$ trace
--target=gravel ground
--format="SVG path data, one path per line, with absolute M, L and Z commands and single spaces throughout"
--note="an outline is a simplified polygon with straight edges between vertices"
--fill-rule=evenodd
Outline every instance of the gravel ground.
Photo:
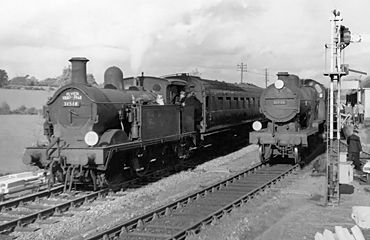
M 263 240 L 282 239 L 286 240 L 313 239 L 316 232 L 322 232 L 326 229 L 333 231 L 335 225 L 350 228 L 356 223 L 350 217 L 353 206 L 368 206 L 369 193 L 365 191 L 366 187 L 354 181 L 354 194 L 341 194 L 340 207 L 324 207 L 323 195 L 325 187 L 325 178 L 311 175 L 313 163 L 288 180 L 288 185 L 281 190 L 274 189 L 259 196 L 249 203 L 228 215 L 224 217 L 217 223 L 204 229 L 201 233 L 196 236 L 187 237 L 187 240 L 225 239 L 230 240 L 252 239 Z M 191 171 L 184 171 L 141 188 L 127 190 L 125 195 L 103 205 L 91 206 L 89 211 L 75 212 L 75 216 L 68 218 L 61 218 L 60 222 L 32 233 L 13 233 L 21 239 L 81 239 L 111 226 L 118 222 L 123 222 L 131 218 L 142 214 L 150 210 L 191 193 L 203 186 L 216 182 L 229 176 L 233 173 L 249 167 L 258 162 L 257 145 L 252 145 L 226 156 L 218 158 L 203 164 Z M 359 134 L 367 151 L 366 129 L 362 129 Z M 370 230 L 363 230 L 364 236 L 370 240 Z M 324 159 L 326 155 L 322 155 L 318 159 Z M 32 223 L 31 227 L 37 225 Z
M 355 223 L 351 216 L 353 206 L 368 206 L 369 202 L 369 194 L 364 190 L 364 186 L 354 181 L 354 194 L 341 195 L 340 207 L 323 207 L 324 200 L 323 196 L 325 184 L 325 177 L 313 177 L 309 167 L 291 185 L 279 191 L 266 193 L 261 195 L 251 203 L 244 206 L 222 219 L 217 225 L 208 227 L 197 236 L 187 238 L 187 240 L 206 240 L 210 239 L 215 240 L 240 240 L 245 239 L 268 240 L 284 239 L 285 240 L 314 239 L 314 235 L 318 232 L 322 233 L 326 229 L 334 232 L 334 227 L 337 226 L 347 227 L 349 229 L 355 225 Z M 370 239 L 370 231 L 364 228 L 362 231 L 366 239 Z
M 216 225 L 208 227 L 196 236 L 188 237 L 187 240 L 242 240 L 246 239 L 265 240 L 273 240 L 282 239 L 287 240 L 314 239 L 316 232 L 322 233 L 326 228 L 334 233 L 334 226 L 341 226 L 349 229 L 355 225 L 355 221 L 351 218 L 352 206 L 369 206 L 370 189 L 370 185 L 361 185 L 356 179 L 352 185 L 347 185 L 347 190 L 353 190 L 345 194 L 341 194 L 339 207 L 324 207 L 325 177 L 311 174 L 315 162 L 325 162 L 326 157 L 324 153 L 302 170 L 297 179 L 283 189 L 278 191 L 271 191 L 261 195 L 249 203 L 221 219 Z M 370 151 L 370 146 L 368 138 L 369 128 L 362 127 L 359 134 L 365 151 Z M 370 229 L 361 229 L 366 239 L 370 239 Z
M 130 189 L 125 192 L 126 196 L 117 197 L 113 200 L 100 205 L 90 207 L 89 211 L 76 211 L 72 217 L 65 217 L 59 218 L 60 222 L 48 226 L 44 226 L 36 232 L 26 233 L 17 232 L 11 234 L 18 237 L 19 240 L 27 239 L 81 239 L 102 230 L 112 226 L 117 223 L 126 221 L 135 216 L 141 215 L 151 210 L 177 199 L 187 195 L 202 187 L 221 180 L 237 172 L 250 167 L 258 163 L 257 145 L 251 145 L 231 154 L 218 158 L 198 166 L 195 170 L 181 172 L 138 189 Z M 37 224 L 31 224 L 30 227 L 37 227 Z

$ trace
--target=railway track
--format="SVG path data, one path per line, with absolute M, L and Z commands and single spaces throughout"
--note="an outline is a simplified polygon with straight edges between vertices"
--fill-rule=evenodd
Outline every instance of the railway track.
M 143 179 L 136 178 L 122 183 L 113 188 L 105 188 L 94 192 L 92 191 L 79 191 L 75 190 L 70 192 L 64 193 L 64 186 L 58 186 L 49 190 L 39 192 L 8 201 L 0 203 L 0 210 L 1 214 L 0 219 L 0 237 L 13 231 L 35 231 L 39 229 L 27 227 L 28 224 L 36 222 L 38 223 L 51 224 L 57 222 L 56 220 L 48 220 L 47 218 L 52 216 L 55 217 L 72 216 L 73 214 L 66 213 L 70 210 L 80 211 L 81 210 L 85 211 L 89 210 L 89 206 L 93 204 L 95 205 L 100 202 L 106 202 L 115 199 L 113 197 L 123 195 L 122 190 L 134 185 L 144 185 L 157 178 L 160 178 L 166 175 L 167 169 L 161 169 L 150 174 L 147 178 Z
M 299 164 L 293 166 L 289 164 L 281 165 L 274 165 L 260 164 L 250 169 L 237 174 L 227 179 L 189 195 L 169 204 L 154 210 L 148 213 L 106 230 L 86 239 L 90 240 L 103 239 L 139 239 L 184 239 L 190 234 L 195 234 L 199 232 L 203 226 L 218 220 L 224 215 L 252 199 L 260 193 L 278 182 L 299 168 Z
M 87 206 L 93 201 L 105 200 L 108 198 L 104 198 L 109 192 L 108 188 L 95 192 L 81 192 L 75 191 L 68 193 L 61 193 L 63 188 L 52 191 L 44 196 L 40 194 L 35 194 L 31 196 L 27 196 L 26 203 L 22 202 L 23 198 L 15 200 L 10 203 L 14 206 L 10 209 L 4 206 L 2 207 L 9 210 L 3 210 L 0 219 L 0 232 L 4 233 L 8 233 L 14 230 L 17 231 L 35 231 L 36 229 L 27 227 L 27 225 L 34 222 L 43 223 L 53 223 L 58 221 L 46 219 L 51 216 L 65 216 L 68 210 L 75 209 L 82 206 L 82 205 Z M 9 206 L 10 202 L 5 204 Z
M 85 192 L 73 191 L 69 193 L 63 193 L 64 185 L 58 186 L 48 190 L 41 191 L 2 202 L 0 202 L 0 237 L 13 231 L 34 231 L 38 229 L 27 227 L 30 223 L 38 222 L 39 223 L 52 223 L 57 222 L 46 219 L 49 217 L 72 216 L 66 212 L 70 210 L 88 210 L 88 205 L 95 204 L 101 201 L 113 200 L 114 196 L 123 195 L 122 191 L 132 186 L 143 186 L 147 184 L 180 171 L 190 169 L 209 160 L 218 154 L 205 148 L 206 156 L 197 156 L 185 162 L 177 164 L 169 168 L 155 170 L 147 175 L 143 178 L 136 178 L 122 183 L 112 188 L 103 189 L 95 192 L 89 191 Z M 232 146 L 237 150 L 240 144 Z M 217 149 L 223 151 L 225 149 Z M 82 207 L 81 209 L 77 208 Z
M 0 202 L 0 212 L 4 212 L 8 209 L 18 207 L 18 206 L 28 202 L 32 202 L 36 201 L 41 198 L 45 198 L 50 197 L 56 194 L 58 194 L 62 192 L 64 187 L 61 185 L 62 186 L 57 186 L 49 190 L 45 190 L 30 194 L 21 196 L 22 197 L 15 198 L 10 200 L 6 200 L 2 202 Z
M 81 192 L 77 191 L 73 191 L 69 193 L 63 193 L 64 186 L 63 185 L 47 190 L 27 195 L 22 196 L 18 198 L 0 202 L 0 237 L 13 231 L 34 231 L 39 229 L 27 227 L 30 223 L 54 223 L 58 221 L 52 221 L 47 219 L 48 217 L 71 216 L 71 214 L 66 213 L 70 210 L 89 210 L 89 205 L 98 203 L 101 201 L 113 200 L 115 196 L 123 195 L 122 191 L 132 186 L 142 186 L 167 176 L 173 173 L 192 168 L 197 165 L 207 161 L 202 157 L 196 157 L 184 163 L 177 164 L 170 169 L 159 169 L 154 171 L 143 178 L 136 178 L 122 183 L 112 188 L 103 189 L 95 192 L 89 191 Z

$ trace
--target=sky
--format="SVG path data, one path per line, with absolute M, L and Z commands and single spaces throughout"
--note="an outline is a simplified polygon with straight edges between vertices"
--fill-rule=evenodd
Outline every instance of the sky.
M 247 72 L 243 72 L 243 81 L 265 86 L 265 69 L 267 69 L 269 84 L 275 81 L 277 72 L 284 71 L 295 74 L 303 78 L 312 78 L 324 83 L 329 79 L 322 75 L 330 62 L 330 52 L 325 50 L 325 43 L 330 43 L 332 10 L 336 9 L 340 11 L 343 18 L 343 24 L 350 28 L 352 33 L 370 33 L 370 13 L 370 1 L 366 0 L 345 1 L 341 0 L 200 0 L 99 0 L 31 0 L 2 0 L 0 19 L 0 68 L 7 71 L 9 78 L 28 75 L 33 76 L 40 80 L 61 75 L 62 69 L 68 65 L 71 57 L 85 57 L 90 60 L 87 67 L 89 73 L 93 74 L 98 83 L 103 82 L 104 71 L 111 66 L 117 66 L 123 71 L 124 77 L 140 75 L 142 71 L 147 75 L 158 76 L 198 70 L 203 78 L 220 80 L 228 82 L 241 82 L 241 73 L 236 66 L 241 63 L 246 64 Z M 370 73 L 370 42 L 352 43 L 345 50 L 345 63 L 349 64 L 350 68 Z

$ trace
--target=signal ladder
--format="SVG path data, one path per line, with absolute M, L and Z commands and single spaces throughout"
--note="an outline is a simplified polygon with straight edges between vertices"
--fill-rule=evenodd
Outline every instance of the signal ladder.
M 342 18 L 340 16 L 340 12 L 334 9 L 333 13 L 333 17 L 331 21 L 331 42 L 330 46 L 331 50 L 331 56 L 330 73 L 324 73 L 324 75 L 330 77 L 330 84 L 328 100 L 327 137 L 327 170 L 326 179 L 327 179 L 325 191 L 325 205 L 330 206 L 338 206 L 340 198 L 339 185 L 339 171 L 340 139 L 341 122 L 340 107 L 341 77 L 347 75 L 341 67 L 341 52 L 348 44 L 344 38 L 344 33 L 345 27 L 341 25 Z M 336 90 L 336 94 L 334 94 Z
M 328 100 L 328 115 L 327 120 L 329 121 L 327 125 L 327 184 L 325 204 L 329 206 L 338 206 L 340 197 L 339 188 L 339 166 L 340 144 L 341 124 L 340 107 L 340 81 L 341 75 L 345 75 L 345 72 L 328 73 L 331 79 L 331 86 L 329 95 Z M 337 92 L 334 92 L 334 88 L 336 88 Z

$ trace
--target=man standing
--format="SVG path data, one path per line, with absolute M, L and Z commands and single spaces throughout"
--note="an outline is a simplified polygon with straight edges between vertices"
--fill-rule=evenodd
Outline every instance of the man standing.
M 359 120 L 360 124 L 363 124 L 364 122 L 364 107 L 361 102 L 359 102 L 358 107 Z
M 359 108 L 357 103 L 356 102 L 353 108 L 354 123 L 357 125 L 359 124 Z
M 345 108 L 345 113 L 346 115 L 350 115 L 351 119 L 353 116 L 353 111 L 352 106 L 350 102 L 347 102 L 347 106 Z
M 362 148 L 360 139 L 358 135 L 358 131 L 359 130 L 355 129 L 353 130 L 353 134 L 347 138 L 348 150 L 348 160 L 353 162 L 355 170 L 361 171 L 361 169 L 360 158 L 359 158 L 361 151 L 362 153 Z

